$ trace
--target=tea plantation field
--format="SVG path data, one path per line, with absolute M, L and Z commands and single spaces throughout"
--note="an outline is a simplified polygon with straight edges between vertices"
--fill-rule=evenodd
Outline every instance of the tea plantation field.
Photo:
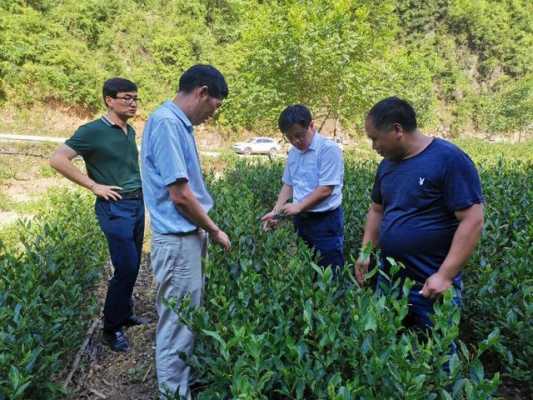
M 407 303 L 393 295 L 402 288 L 392 287 L 391 292 L 378 296 L 369 288 L 360 288 L 352 278 L 353 261 L 357 257 L 374 173 L 378 162 L 371 153 L 347 151 L 344 198 L 347 265 L 340 280 L 333 280 L 330 271 L 317 269 L 307 248 L 296 239 L 289 223 L 271 233 L 262 232 L 258 219 L 273 205 L 280 185 L 283 161 L 245 161 L 231 157 L 205 164 L 216 205 L 211 215 L 232 238 L 233 248 L 229 254 L 212 245 L 207 266 L 206 298 L 202 309 L 192 312 L 185 303 L 180 310 L 183 320 L 194 326 L 198 335 L 195 354 L 190 360 L 204 386 L 197 399 L 452 399 L 527 398 L 533 390 L 533 276 L 531 272 L 533 225 L 531 209 L 533 202 L 533 144 L 495 145 L 476 141 L 459 143 L 473 158 L 480 172 L 486 201 L 486 220 L 483 238 L 465 272 L 464 307 L 460 316 L 455 313 L 448 297 L 437 307 L 433 336 L 425 342 L 403 328 L 401 322 L 407 311 Z M 0 399 L 48 399 L 62 396 L 56 386 L 50 384 L 50 376 L 59 371 L 69 351 L 79 343 L 84 318 L 91 313 L 89 288 L 97 278 L 105 253 L 88 198 L 75 193 L 53 199 L 45 215 L 23 229 L 24 244 L 4 246 L 0 251 Z M 451 357 L 448 350 L 452 341 L 458 344 L 459 351 Z

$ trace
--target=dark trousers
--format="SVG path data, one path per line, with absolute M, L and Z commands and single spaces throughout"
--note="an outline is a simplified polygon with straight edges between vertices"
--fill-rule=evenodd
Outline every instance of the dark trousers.
M 323 212 L 310 212 L 298 214 L 294 218 L 294 223 L 297 234 L 301 237 L 308 246 L 318 253 L 318 264 L 323 267 L 331 266 L 337 269 L 344 265 L 344 254 L 343 250 L 344 244 L 344 219 L 342 206 L 334 210 Z
M 144 230 L 144 204 L 142 199 L 128 199 L 116 201 L 108 201 L 98 198 L 95 204 L 95 212 L 101 228 L 106 237 L 111 258 L 114 269 L 114 274 L 108 285 L 108 289 L 104 307 L 104 331 L 110 331 L 120 329 L 133 312 L 132 293 L 137 277 L 141 259 Z
M 434 305 L 436 300 L 428 299 L 418 292 L 423 288 L 423 283 L 415 281 L 414 285 L 410 290 L 408 296 L 408 312 L 403 321 L 403 325 L 408 328 L 419 334 L 420 337 L 425 341 L 433 326 L 432 318 L 434 314 Z M 460 310 L 462 307 L 462 302 L 461 287 L 452 286 L 453 293 L 452 304 Z M 378 274 L 376 289 L 377 293 L 381 293 L 388 287 L 390 287 L 390 282 L 385 279 L 382 275 Z M 453 341 L 450 348 L 450 355 L 457 353 L 457 345 Z M 449 362 L 446 362 L 442 368 L 449 373 Z M 402 277 L 402 286 L 405 279 Z
M 435 300 L 424 297 L 420 292 L 424 285 L 421 281 L 417 281 L 410 277 L 414 281 L 414 285 L 410 290 L 408 296 L 408 313 L 403 322 L 404 326 L 426 333 L 430 331 L 433 325 L 432 318 L 434 311 Z M 452 304 L 461 310 L 462 304 L 461 287 L 452 286 L 453 293 Z M 376 285 L 376 290 L 379 294 L 390 287 L 390 282 L 379 273 Z M 396 277 L 392 277 L 392 279 L 400 279 L 402 288 L 407 274 L 403 273 Z M 389 273 L 388 269 L 384 269 L 385 273 Z M 401 291 L 398 296 L 403 296 Z

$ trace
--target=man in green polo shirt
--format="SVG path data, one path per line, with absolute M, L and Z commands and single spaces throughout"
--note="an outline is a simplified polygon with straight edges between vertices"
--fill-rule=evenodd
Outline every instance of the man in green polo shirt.
M 144 231 L 144 208 L 138 159 L 138 152 L 135 140 L 135 130 L 126 122 L 136 114 L 138 101 L 137 86 L 131 81 L 121 78 L 112 78 L 103 84 L 103 98 L 108 111 L 105 115 L 78 128 L 74 135 L 56 150 L 50 161 L 51 166 L 68 179 L 93 192 L 96 196 L 95 211 L 100 226 L 106 237 L 115 273 L 109 283 L 104 307 L 103 326 L 103 337 L 114 351 L 127 351 L 129 347 L 128 340 L 123 331 L 124 327 L 142 324 L 142 320 L 133 315 L 132 294 L 140 264 Z M 71 161 L 78 155 L 83 158 L 87 169 L 87 175 L 81 172 Z

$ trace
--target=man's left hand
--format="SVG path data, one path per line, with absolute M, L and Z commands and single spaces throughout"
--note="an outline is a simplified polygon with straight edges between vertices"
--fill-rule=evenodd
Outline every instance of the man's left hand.
M 290 203 L 292 204 L 287 204 L 282 207 L 279 213 L 289 216 L 293 216 L 298 214 L 302 211 L 300 205 L 297 203 Z
M 435 273 L 428 278 L 419 293 L 426 298 L 435 299 L 443 294 L 447 290 L 452 286 L 452 280 L 447 278 L 443 276 L 438 273 Z

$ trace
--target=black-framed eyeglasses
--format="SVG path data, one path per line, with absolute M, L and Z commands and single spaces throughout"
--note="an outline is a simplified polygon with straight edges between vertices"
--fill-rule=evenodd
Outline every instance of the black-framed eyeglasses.
M 139 104 L 141 101 L 142 100 L 138 97 L 133 97 L 129 96 L 119 97 L 118 96 L 113 98 L 118 99 L 119 99 L 123 101 L 127 104 L 132 104 L 134 103 Z

